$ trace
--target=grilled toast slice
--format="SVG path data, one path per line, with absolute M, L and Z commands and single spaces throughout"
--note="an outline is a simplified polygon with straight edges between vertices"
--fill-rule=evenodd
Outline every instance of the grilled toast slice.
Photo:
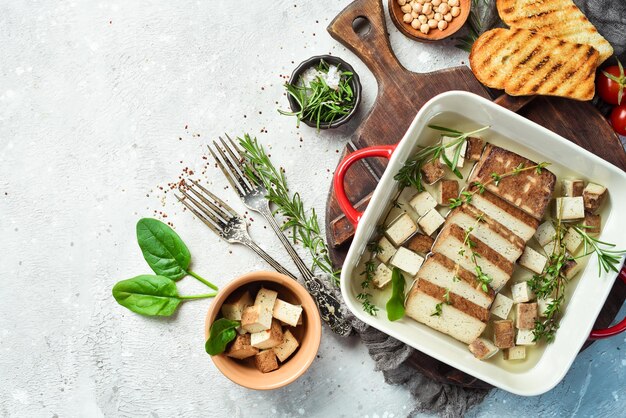
M 506 24 L 513 28 L 520 28 L 534 31 L 542 35 L 577 43 L 590 45 L 599 52 L 598 66 L 613 54 L 613 49 L 609 42 L 599 34 L 595 27 L 571 0 L 496 0 L 499 15 Z
M 506 29 L 498 28 L 486 32 L 479 37 L 473 45 L 470 55 L 470 67 L 480 82 L 489 87 L 500 89 L 513 96 L 528 95 L 542 95 L 566 97 L 578 100 L 592 100 L 595 90 L 595 70 L 598 63 L 599 53 L 592 46 L 552 38 L 524 29 Z
M 533 169 L 520 172 L 518 174 L 502 178 L 497 185 L 492 181 L 492 174 L 496 173 L 500 175 L 511 172 L 518 167 L 533 167 L 536 163 L 515 153 L 488 143 L 481 158 L 475 167 L 469 180 L 471 184 L 478 182 L 485 184 L 487 190 L 522 210 L 536 219 L 541 220 L 550 201 L 555 187 L 556 176 L 544 167 L 539 174 Z

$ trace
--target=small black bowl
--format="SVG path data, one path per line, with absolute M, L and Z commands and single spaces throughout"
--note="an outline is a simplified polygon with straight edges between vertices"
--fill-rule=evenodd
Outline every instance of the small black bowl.
M 353 73 L 350 83 L 354 96 L 354 105 L 351 111 L 347 114 L 331 122 L 320 122 L 319 129 L 325 129 L 334 128 L 344 124 L 350 120 L 356 112 L 361 99 L 361 83 L 358 75 L 354 70 L 352 66 L 342 59 L 331 55 L 322 55 L 318 56 L 314 56 L 300 63 L 292 73 L 289 83 L 291 84 L 298 83 L 301 75 L 309 68 L 317 66 L 322 59 L 329 64 L 338 66 L 342 70 L 349 71 Z M 287 94 L 290 106 L 293 112 L 300 111 L 300 106 L 292 96 Z M 316 121 L 312 120 L 303 119 L 302 122 L 311 127 L 317 128 Z

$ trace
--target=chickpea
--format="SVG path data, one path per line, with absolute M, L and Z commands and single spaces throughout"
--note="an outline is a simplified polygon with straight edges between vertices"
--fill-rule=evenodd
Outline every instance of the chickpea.
M 420 14 L 414 11 L 413 12 L 412 10 L 411 15 L 414 18 L 412 19 L 416 19 L 419 15 Z
M 450 11 L 450 7 L 448 4 L 444 3 L 441 3 L 437 9 L 437 10 L 439 13 L 444 14 L 448 13 Z
M 412 9 L 411 5 L 407 4 L 404 5 L 400 7 L 402 8 L 400 8 L 403 13 L 410 13 Z
M 433 12 L 431 12 L 431 13 L 427 15 L 427 17 L 430 21 L 430 19 L 434 19 L 434 17 L 435 13 Z
M 439 30 L 443 31 L 444 30 L 447 28 L 448 24 L 449 23 L 444 20 L 440 20 L 442 21 L 439 21 L 437 26 Z
M 444 15 L 444 20 L 447 22 L 451 22 L 453 18 L 451 14 L 452 13 L 448 13 Z
M 420 31 L 424 34 L 428 34 L 430 28 L 428 24 L 422 24 L 420 27 Z
M 456 17 L 460 15 L 460 11 L 461 11 L 460 7 L 456 6 L 454 6 L 453 8 L 452 6 L 451 13 L 452 17 Z
M 432 4 L 430 3 L 426 3 L 423 5 L 422 12 L 423 14 L 427 15 L 431 13 L 432 11 Z
M 411 23 L 413 19 L 412 15 L 409 13 L 408 13 L 403 16 L 403 21 L 406 23 Z
M 418 20 L 419 20 L 421 24 L 423 24 L 427 23 L 428 19 L 425 15 L 421 14 L 418 18 Z
M 430 28 L 433 29 L 437 27 L 437 21 L 433 19 L 428 20 L 428 23 L 427 23 Z
M 411 26 L 416 30 L 420 28 L 421 24 L 421 23 L 418 19 L 414 19 L 411 23 Z
M 448 0 L 447 2 L 450 7 L 460 6 L 459 5 L 459 0 Z
M 432 0 L 431 2 L 434 8 L 435 7 L 440 5 L 442 1 L 440 0 Z
M 441 21 L 443 19 L 443 15 L 440 13 L 435 13 L 434 18 L 437 22 Z
M 416 3 L 414 3 L 412 7 L 414 12 L 417 12 L 418 14 L 422 12 L 422 8 L 423 8 L 422 4 Z
M 417 3 L 423 4 L 427 1 L 425 0 L 415 0 L 417 1 Z
M 398 5 L 403 6 L 407 3 L 407 0 L 397 0 Z

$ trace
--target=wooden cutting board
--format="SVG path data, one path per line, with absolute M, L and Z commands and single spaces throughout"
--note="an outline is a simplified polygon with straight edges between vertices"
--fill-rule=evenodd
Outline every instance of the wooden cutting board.
M 466 66 L 426 73 L 415 73 L 406 69 L 399 63 L 390 46 L 381 0 L 356 0 L 340 13 L 327 28 L 331 36 L 346 46 L 360 58 L 374 74 L 378 84 L 378 95 L 371 110 L 353 136 L 352 143 L 359 149 L 367 146 L 397 143 L 403 136 L 415 115 L 426 102 L 437 94 L 451 90 L 464 90 L 492 99 L 498 95 L 480 84 Z M 557 133 L 621 168 L 626 170 L 626 154 L 618 138 L 601 114 L 589 103 L 556 98 L 538 97 L 533 100 L 500 96 L 496 102 Z M 368 167 L 361 162 L 355 163 L 346 177 L 345 184 L 346 192 L 358 209 L 364 210 L 377 183 L 376 178 L 381 176 L 386 166 L 386 159 L 370 159 Z M 326 208 L 326 228 L 331 258 L 336 268 L 341 266 L 348 249 L 353 230 L 339 208 L 331 185 Z M 407 364 L 438 381 L 476 388 L 485 388 L 489 385 L 417 351 Z M 596 323 L 596 328 L 606 327 L 612 322 L 626 298 L 626 287 L 617 281 Z M 414 48 L 417 54 L 421 45 L 415 43 Z M 342 157 L 351 150 L 345 149 Z

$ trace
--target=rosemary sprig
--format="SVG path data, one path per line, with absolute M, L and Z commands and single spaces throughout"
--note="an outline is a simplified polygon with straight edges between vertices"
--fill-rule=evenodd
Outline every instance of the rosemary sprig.
M 411 159 L 407 160 L 399 171 L 393 178 L 398 181 L 401 188 L 409 186 L 412 186 L 420 192 L 424 190 L 421 170 L 424 164 L 437 159 L 441 156 L 445 163 L 459 178 L 463 178 L 461 174 L 456 166 L 459 159 L 463 143 L 471 136 L 490 128 L 486 126 L 470 132 L 464 133 L 457 130 L 435 125 L 428 125 L 429 128 L 439 131 L 454 139 L 450 142 L 444 145 L 442 137 L 437 144 L 421 148 Z M 454 157 L 452 161 L 448 159 L 444 152 L 446 148 L 456 147 Z
M 307 87 L 301 77 L 297 83 L 285 83 L 285 88 L 290 96 L 294 98 L 300 109 L 292 112 L 277 109 L 281 115 L 296 116 L 297 120 L 297 126 L 299 126 L 301 120 L 308 120 L 315 121 L 318 131 L 321 123 L 329 123 L 349 113 L 354 107 L 355 98 L 350 84 L 354 73 L 347 71 L 340 72 L 340 79 L 337 90 L 330 87 L 322 77 L 318 77 L 310 82 Z M 329 65 L 322 59 L 316 69 L 321 72 L 328 73 Z
M 312 258 L 312 271 L 318 269 L 332 276 L 335 285 L 339 284 L 339 271 L 334 270 L 328 254 L 328 248 L 324 239 L 321 234 L 317 215 L 314 209 L 306 211 L 298 193 L 291 194 L 288 188 L 284 170 L 278 169 L 274 166 L 262 145 L 255 139 L 246 134 L 242 138 L 238 138 L 240 144 L 243 149 L 243 155 L 250 165 L 256 171 L 252 177 L 259 177 L 268 191 L 267 200 L 276 206 L 275 212 L 280 214 L 287 220 L 282 226 L 283 230 L 291 230 L 291 237 L 294 243 L 298 243 L 308 250 Z
M 535 170 L 536 174 L 541 174 L 542 169 L 551 164 L 547 162 L 542 162 L 538 164 L 526 167 L 521 163 L 511 171 L 500 174 L 494 172 L 490 174 L 490 179 L 484 182 L 475 181 L 470 184 L 476 188 L 474 190 L 461 192 L 460 197 L 450 199 L 449 207 L 454 208 L 460 206 L 464 203 L 470 204 L 475 193 L 483 194 L 486 189 L 486 186 L 492 183 L 498 186 L 502 179 L 509 177 L 518 175 L 524 171 Z
M 617 273 L 619 264 L 622 256 L 626 255 L 626 250 L 614 250 L 615 244 L 608 243 L 591 236 L 585 231 L 589 226 L 581 225 L 575 225 L 571 227 L 580 235 L 583 240 L 584 245 L 583 256 L 595 253 L 597 257 L 599 265 L 599 270 L 598 274 L 601 275 L 603 271 L 607 272 L 612 271 Z

